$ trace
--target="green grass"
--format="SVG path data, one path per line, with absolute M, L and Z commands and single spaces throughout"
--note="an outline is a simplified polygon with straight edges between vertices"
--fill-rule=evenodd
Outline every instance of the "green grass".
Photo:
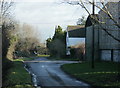
M 33 58 L 32 58 L 25 57 L 21 58 L 13 60 L 14 61 L 23 61 L 21 62 L 25 61 L 29 61 L 35 59 Z
M 51 55 L 38 55 L 40 54 L 36 55 L 39 57 L 49 57 Z
M 31 77 L 29 73 L 25 70 L 24 65 L 22 62 L 22 61 L 27 60 L 32 60 L 29 58 L 23 58 L 21 59 L 17 59 L 13 61 L 13 67 L 9 69 L 8 73 L 9 71 L 9 74 L 7 76 L 7 80 L 5 81 L 5 85 L 9 87 L 6 88 L 34 88 L 32 85 Z
M 85 63 L 69 64 L 62 65 L 62 67 L 61 68 L 66 72 L 72 76 L 78 79 L 78 80 L 82 80 L 92 85 L 93 86 L 120 86 L 120 81 L 119 83 L 117 79 L 118 75 L 118 68 L 119 70 L 118 65 L 118 63 L 106 62 L 96 62 L 95 64 L 95 68 L 93 69 L 92 70 L 90 62 L 83 62 Z

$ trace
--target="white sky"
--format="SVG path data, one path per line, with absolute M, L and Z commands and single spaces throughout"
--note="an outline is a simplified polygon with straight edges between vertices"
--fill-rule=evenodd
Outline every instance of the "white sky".
M 25 0 L 19 0 L 19 2 L 16 2 L 15 11 L 15 17 L 19 22 L 24 23 L 30 24 L 36 28 L 37 28 L 37 32 L 41 35 L 36 37 L 40 37 L 41 41 L 41 42 L 45 42 L 45 41 L 48 37 L 52 37 L 54 34 L 55 27 L 56 25 L 60 25 L 64 30 L 66 29 L 67 25 L 76 25 L 76 23 L 79 17 L 80 19 L 82 15 L 86 16 L 87 16 L 87 15 L 86 11 L 79 6 L 75 5 L 71 5 L 63 3 L 64 4 L 60 4 L 59 1 L 61 0 L 40 0 L 39 2 L 35 0 L 34 1 L 32 0 L 32 2 L 28 2 L 29 1 L 25 2 L 23 1 Z

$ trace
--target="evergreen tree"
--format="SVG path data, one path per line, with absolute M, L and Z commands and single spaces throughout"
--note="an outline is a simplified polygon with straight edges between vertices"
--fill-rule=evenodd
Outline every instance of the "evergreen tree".
M 66 33 L 65 35 L 66 32 L 62 31 L 62 28 L 59 26 L 58 25 L 55 29 L 55 33 L 52 39 L 50 38 L 49 38 L 46 40 L 47 44 L 47 48 L 49 49 L 51 56 L 61 57 L 65 56 L 65 49 L 66 51 L 65 46 L 65 42 L 66 36 L 65 38 Z

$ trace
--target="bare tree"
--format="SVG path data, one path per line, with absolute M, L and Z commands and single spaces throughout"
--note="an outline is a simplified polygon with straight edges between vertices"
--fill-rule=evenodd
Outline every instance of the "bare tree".
M 11 17 L 10 18 L 10 14 L 11 10 L 10 10 L 13 4 L 12 0 L 0 0 L 0 27 L 1 31 L 0 29 L 1 33 L 2 33 L 0 38 L 2 38 L 2 46 L 3 44 L 2 49 L 4 51 L 3 54 L 3 56 L 6 56 L 8 47 L 9 47 L 9 41 L 8 34 L 9 32 L 7 31 L 13 28 L 14 28 L 14 23 Z
M 106 2 L 103 0 L 99 0 L 99 4 L 93 3 L 93 0 L 74 0 L 76 1 L 72 0 L 74 1 L 68 0 L 64 0 L 62 1 L 72 5 L 78 5 L 82 7 L 84 10 L 85 8 L 85 10 L 89 15 L 92 21 L 92 24 L 96 24 L 95 23 L 99 24 L 99 25 L 101 28 L 103 30 L 110 36 L 117 41 L 120 42 L 120 39 L 118 38 L 113 34 L 109 32 L 110 28 L 109 29 L 104 27 L 103 25 L 107 23 L 105 21 L 101 21 L 97 18 L 95 16 L 91 15 L 91 13 L 87 7 L 86 4 L 94 5 L 95 7 L 102 11 L 107 15 L 109 19 L 113 21 L 113 25 L 117 27 L 118 27 L 118 31 L 120 31 L 120 25 L 117 19 L 114 19 L 116 18 L 112 15 L 114 14 L 111 14 L 110 10 L 107 8 L 106 3 L 110 3 L 108 2 L 110 1 Z
M 9 34 L 8 29 L 10 29 L 14 27 L 14 24 L 10 16 L 10 14 L 11 10 L 10 10 L 13 4 L 12 0 L 0 0 L 0 34 L 1 32 L 0 36 L 2 43 L 1 41 L 2 47 L 3 52 L 4 50 L 3 55 L 4 56 L 6 56 L 8 47 L 9 47 L 9 41 L 8 34 L 8 32 Z
M 28 55 L 31 54 L 35 52 L 36 47 L 40 45 L 40 39 L 37 34 L 36 32 L 37 32 L 35 28 L 32 26 L 28 24 L 25 23 L 22 25 L 19 24 L 17 27 L 18 31 L 17 29 L 16 32 L 18 37 L 18 41 L 15 46 L 15 51 L 18 51 L 20 54 L 20 52 L 26 54 L 24 55 Z
M 13 4 L 12 0 L 0 0 L 0 41 L 1 39 L 0 44 L 0 48 L 1 52 L 0 50 L 0 55 L 3 55 L 1 56 L 2 60 L 2 67 L 3 65 L 2 72 L 2 78 L 3 84 L 1 85 L 5 86 L 5 83 L 4 83 L 6 79 L 7 70 L 12 66 L 12 62 L 7 59 L 7 55 L 10 41 L 9 42 L 8 32 L 9 34 L 8 30 L 12 29 L 14 27 L 13 22 L 10 16 L 10 14 L 11 10 L 9 9 L 11 9 Z
M 78 25 L 85 25 L 86 20 L 85 16 L 82 16 L 82 17 L 78 19 L 77 24 Z
M 10 10 L 14 3 L 12 0 L 0 0 L 0 16 L 1 26 L 3 24 L 7 16 L 7 19 L 10 14 L 12 12 Z

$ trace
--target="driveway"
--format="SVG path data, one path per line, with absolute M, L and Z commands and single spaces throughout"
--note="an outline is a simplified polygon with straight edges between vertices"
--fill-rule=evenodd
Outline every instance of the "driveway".
M 32 79 L 34 86 L 47 87 L 60 87 L 64 88 L 69 87 L 67 88 L 71 87 L 74 88 L 78 87 L 79 88 L 84 87 L 88 88 L 89 86 L 89 85 L 81 81 L 76 80 L 76 79 L 71 77 L 61 70 L 60 67 L 62 64 L 73 63 L 79 63 L 76 61 L 65 61 L 59 60 L 61 61 L 56 60 L 52 61 L 47 59 L 48 58 L 39 58 L 37 59 L 36 59 L 32 61 L 28 61 L 24 62 L 25 64 L 25 66 L 28 71 L 32 76 Z

